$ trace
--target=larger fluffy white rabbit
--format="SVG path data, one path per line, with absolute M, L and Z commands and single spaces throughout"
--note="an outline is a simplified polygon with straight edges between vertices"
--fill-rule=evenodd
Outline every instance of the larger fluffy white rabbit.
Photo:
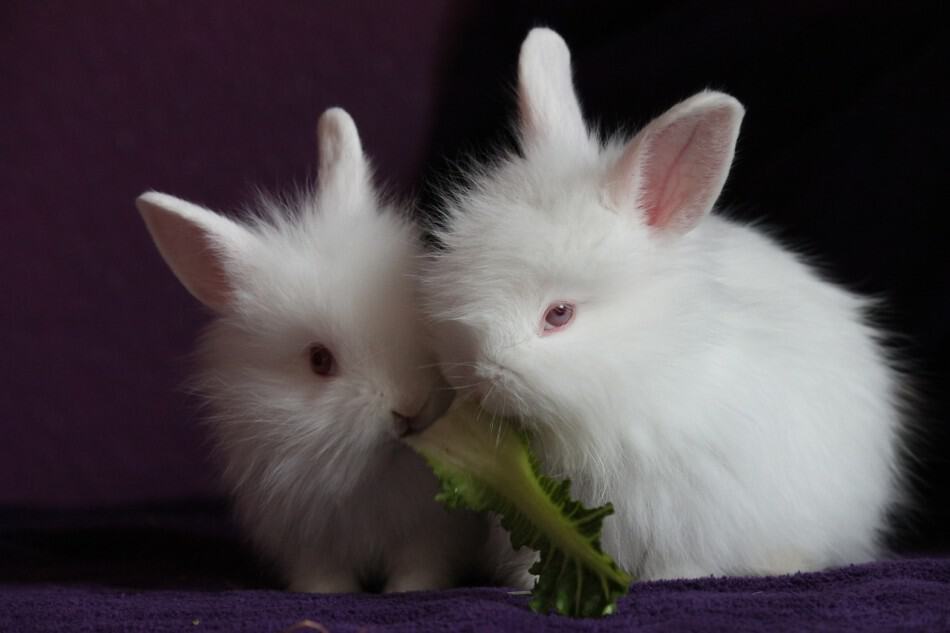
M 264 200 L 255 220 L 243 224 L 172 196 L 151 192 L 136 201 L 160 253 L 185 287 L 217 315 L 201 343 L 199 387 L 212 406 L 211 430 L 240 519 L 255 543 L 279 567 L 291 589 L 316 592 L 358 591 L 368 578 L 383 578 L 385 591 L 442 588 L 454 583 L 459 572 L 467 572 L 486 536 L 486 524 L 471 514 L 447 512 L 433 500 L 438 487 L 426 464 L 399 440 L 400 435 L 422 428 L 441 412 L 445 391 L 423 330 L 413 278 L 421 248 L 417 232 L 400 208 L 381 203 L 372 185 L 354 121 L 343 110 L 330 109 L 319 119 L 319 187 L 288 202 Z
M 574 480 L 574 492 L 589 504 L 613 501 L 617 515 L 605 522 L 604 547 L 626 568 L 645 579 L 790 572 L 871 560 L 880 555 L 887 512 L 901 497 L 897 464 L 901 419 L 900 383 L 866 318 L 867 301 L 822 279 L 813 268 L 758 230 L 710 213 L 729 171 L 744 109 L 732 96 L 703 91 L 672 108 L 631 138 L 600 142 L 586 127 L 572 85 L 569 50 L 556 32 L 537 28 L 525 39 L 519 59 L 520 153 L 475 173 L 467 187 L 446 197 L 445 225 L 436 231 L 444 249 L 433 257 L 425 284 L 431 316 L 439 329 L 440 358 L 451 384 L 473 392 L 492 413 L 522 415 L 537 433 L 539 456 L 548 472 Z

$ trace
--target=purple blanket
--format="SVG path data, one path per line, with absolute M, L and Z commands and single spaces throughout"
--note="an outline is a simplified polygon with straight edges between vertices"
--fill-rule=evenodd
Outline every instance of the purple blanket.
M 245 631 L 281 633 L 296 626 L 298 631 L 538 631 L 542 630 L 645 631 L 786 631 L 817 630 L 950 631 L 950 557 L 914 558 L 785 577 L 711 579 L 641 583 L 622 601 L 618 614 L 601 620 L 575 620 L 534 614 L 527 608 L 527 597 L 501 589 L 481 588 L 399 595 L 313 595 L 279 592 L 229 528 L 225 508 L 220 505 L 200 504 L 117 512 L 49 513 L 0 512 L 0 631 Z
M 0 587 L 0 631 L 232 631 L 279 632 L 287 630 L 368 631 L 625 631 L 629 630 L 666 631 L 792 631 L 811 630 L 950 631 L 950 559 L 918 559 L 866 565 L 813 574 L 755 579 L 716 579 L 644 583 L 636 585 L 615 616 L 599 620 L 576 620 L 532 614 L 526 606 L 527 597 L 510 595 L 503 589 L 470 589 L 401 595 L 305 595 L 268 590 L 192 591 L 146 591 L 84 585 L 21 585 Z

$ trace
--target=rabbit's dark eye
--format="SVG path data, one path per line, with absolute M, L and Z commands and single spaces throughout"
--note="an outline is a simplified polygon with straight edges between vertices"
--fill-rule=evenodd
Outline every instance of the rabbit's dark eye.
M 542 325 L 542 334 L 549 334 L 559 330 L 563 329 L 571 323 L 575 314 L 575 308 L 574 304 L 563 302 L 558 302 L 551 305 L 546 311 Z
M 318 375 L 323 376 L 328 376 L 334 374 L 336 370 L 336 362 L 330 350 L 324 346 L 319 344 L 314 344 L 309 349 L 310 365 L 313 372 Z

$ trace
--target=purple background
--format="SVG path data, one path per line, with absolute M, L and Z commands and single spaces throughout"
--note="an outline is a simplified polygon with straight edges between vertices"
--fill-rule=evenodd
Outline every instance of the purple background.
M 548 24 L 561 31 L 572 48 L 584 111 L 607 127 L 639 125 L 696 90 L 711 86 L 732 92 L 748 106 L 737 162 L 723 198 L 739 217 L 763 219 L 822 259 L 836 279 L 889 300 L 885 324 L 905 336 L 900 342 L 927 403 L 915 418 L 925 432 L 915 444 L 921 495 L 918 546 L 950 545 L 950 435 L 947 430 L 950 371 L 950 303 L 945 234 L 935 229 L 946 215 L 946 170 L 945 23 L 928 3 L 845 2 L 753 3 L 559 1 L 241 2 L 36 2 L 17 0 L 0 4 L 0 471 L 0 506 L 79 509 L 210 497 L 217 494 L 195 403 L 181 389 L 193 340 L 206 316 L 163 265 L 132 204 L 136 194 L 153 187 L 223 210 L 233 210 L 257 185 L 276 190 L 310 178 L 315 160 L 314 125 L 324 108 L 341 105 L 352 113 L 379 172 L 401 193 L 419 192 L 424 206 L 435 200 L 431 183 L 453 176 L 448 160 L 510 142 L 505 127 L 514 105 L 511 91 L 518 46 L 531 25 Z
M 431 128 L 446 38 L 465 7 L 434 0 L 405 2 L 283 3 L 169 2 L 5 3 L 0 16 L 0 202 L 5 226 L 0 231 L 0 351 L 0 504 L 95 505 L 211 494 L 215 487 L 194 405 L 179 388 L 188 368 L 186 357 L 205 315 L 164 266 L 132 204 L 137 194 L 152 187 L 223 210 L 235 208 L 257 184 L 274 190 L 310 178 L 315 161 L 315 122 L 325 108 L 340 105 L 351 112 L 379 171 L 406 193 L 420 175 Z

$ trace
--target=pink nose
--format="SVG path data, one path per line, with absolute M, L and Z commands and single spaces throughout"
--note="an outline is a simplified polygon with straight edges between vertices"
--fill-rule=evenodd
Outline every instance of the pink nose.
M 420 410 L 414 416 L 408 416 L 395 410 L 391 412 L 393 417 L 394 427 L 397 436 L 402 437 L 409 434 L 422 432 L 443 415 L 454 399 L 455 391 L 440 385 L 431 392 L 429 397 Z
M 409 434 L 412 426 L 410 417 L 395 411 L 392 411 L 394 429 L 397 436 L 402 437 Z

